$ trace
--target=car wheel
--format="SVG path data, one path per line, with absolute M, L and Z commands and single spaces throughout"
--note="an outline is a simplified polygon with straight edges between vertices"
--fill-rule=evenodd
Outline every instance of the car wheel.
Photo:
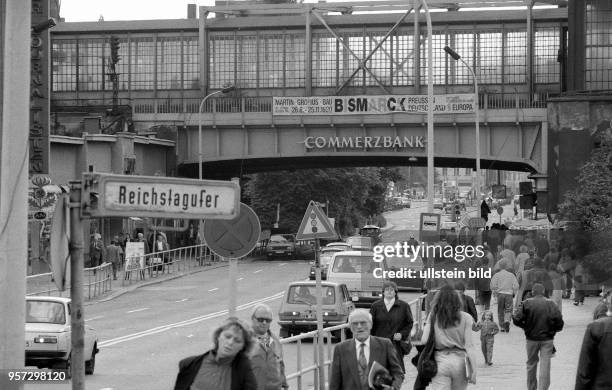
M 90 360 L 86 361 L 85 364 L 85 374 L 87 375 L 91 375 L 94 373 L 95 367 L 96 352 L 97 346 L 98 345 L 94 344 L 91 357 Z

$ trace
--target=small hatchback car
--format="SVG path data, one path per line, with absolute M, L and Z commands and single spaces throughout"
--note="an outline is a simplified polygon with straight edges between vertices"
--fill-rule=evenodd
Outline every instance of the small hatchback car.
M 284 295 L 279 312 L 280 337 L 284 338 L 292 335 L 311 331 L 317 329 L 316 306 L 316 282 L 312 281 L 299 281 L 290 283 Z M 351 299 L 346 285 L 338 283 L 322 282 L 322 303 L 323 327 L 329 327 L 343 324 L 347 322 L 349 313 L 354 309 L 354 305 Z
M 56 368 L 70 370 L 71 366 L 71 322 L 70 317 L 71 299 L 62 297 L 26 296 L 25 348 L 26 366 L 36 366 L 40 368 Z M 99 351 L 97 347 L 98 339 L 94 329 L 85 325 L 84 357 L 86 357 L 85 368 L 86 374 L 94 374 L 96 355 Z

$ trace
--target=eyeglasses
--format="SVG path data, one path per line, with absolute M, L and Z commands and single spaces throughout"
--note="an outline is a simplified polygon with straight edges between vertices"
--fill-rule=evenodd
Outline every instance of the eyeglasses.
M 271 323 L 272 321 L 272 319 L 271 318 L 267 318 L 255 317 L 256 320 L 261 323 Z

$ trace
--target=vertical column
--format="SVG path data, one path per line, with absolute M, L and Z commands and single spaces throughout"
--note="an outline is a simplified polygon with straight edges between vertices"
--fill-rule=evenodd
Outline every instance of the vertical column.
M 28 137 L 30 81 L 30 23 L 31 1 L 21 1 L 0 0 L 0 226 L 4 227 L 0 232 L 0 303 L 0 369 L 12 369 L 24 367 L 24 337 L 25 309 L 24 298 L 26 291 L 25 278 L 26 274 L 27 240 L 16 237 L 27 238 Z M 10 388 L 21 389 L 22 385 L 17 384 Z
M 532 12 L 533 6 L 533 0 L 530 0 L 528 4 L 527 13 L 527 26 L 526 31 L 527 47 L 526 70 L 526 80 L 528 88 L 528 94 L 529 92 L 528 101 L 531 102 L 533 100 L 534 96 L 533 67 L 534 49 L 534 37 L 533 16 Z
M 311 9 L 309 5 L 305 10 L 306 14 L 305 17 L 306 21 L 305 28 L 305 43 L 304 47 L 305 53 L 304 57 L 305 81 L 305 96 L 312 96 L 312 42 L 311 19 Z
M 414 17 L 413 44 L 413 66 L 414 84 L 414 88 L 415 94 L 419 94 L 421 85 L 420 80 L 420 28 L 419 24 L 420 2 L 416 0 L 414 2 Z
M 209 87 L 208 72 L 209 65 L 208 62 L 208 36 L 206 28 L 206 19 L 208 15 L 208 11 L 203 7 L 199 7 L 199 43 L 198 48 L 199 52 L 200 64 L 199 71 L 200 69 L 200 89 L 202 94 L 206 95 Z

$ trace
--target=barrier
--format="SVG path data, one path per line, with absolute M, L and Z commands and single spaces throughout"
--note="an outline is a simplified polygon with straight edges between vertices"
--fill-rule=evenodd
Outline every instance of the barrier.
M 346 331 L 349 327 L 349 323 L 328 327 L 323 329 L 323 345 L 319 345 L 318 331 L 317 330 L 286 338 L 280 340 L 281 344 L 284 345 L 296 342 L 297 348 L 297 356 L 296 371 L 286 375 L 287 381 L 297 380 L 296 389 L 302 390 L 303 386 L 302 379 L 311 372 L 313 373 L 314 390 L 319 390 L 319 382 L 318 378 L 320 369 L 327 370 L 327 378 L 329 378 L 333 354 L 332 337 L 340 335 L 340 341 L 346 340 Z M 426 298 L 426 295 L 422 295 L 408 303 L 412 309 L 414 324 L 411 333 L 411 343 L 414 345 L 421 345 L 421 337 L 425 318 L 422 312 L 423 302 Z M 303 350 L 302 341 L 306 339 L 312 339 L 313 347 L 314 364 L 302 367 L 303 363 L 302 354 Z M 325 348 L 323 356 L 324 360 L 320 366 L 318 362 L 318 348 Z M 287 373 L 287 366 L 285 366 L 285 372 Z M 289 387 L 294 388 L 294 386 Z
M 202 244 L 146 254 L 142 258 L 143 268 L 139 267 L 130 271 L 125 271 L 125 262 L 118 264 L 117 277 L 122 287 L 128 285 L 141 282 L 148 279 L 156 278 L 164 274 L 176 274 L 182 272 L 187 272 L 193 269 L 210 265 L 221 260 L 213 254 L 207 246 Z M 113 275 L 112 264 L 106 262 L 99 266 L 84 269 L 84 296 L 88 299 L 92 299 L 112 291 L 112 285 L 114 281 Z M 52 272 L 42 274 L 26 276 L 26 295 L 44 295 L 70 297 L 70 286 L 63 292 L 59 291 L 54 283 Z M 152 258 L 162 258 L 161 264 L 153 264 Z

